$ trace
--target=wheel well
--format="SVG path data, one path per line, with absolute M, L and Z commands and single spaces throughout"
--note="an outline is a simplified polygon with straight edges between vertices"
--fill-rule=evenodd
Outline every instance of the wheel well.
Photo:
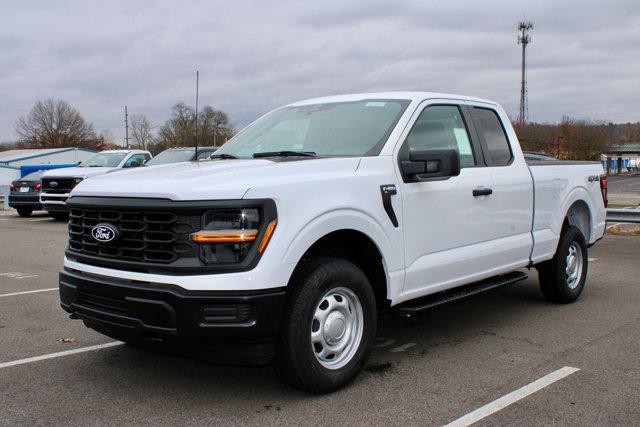
M 565 225 L 571 225 L 577 227 L 581 231 L 587 242 L 590 242 L 591 226 L 591 214 L 588 205 L 582 200 L 578 200 L 572 204 L 568 211 L 564 221 Z
M 305 253 L 299 262 L 298 266 L 302 265 L 307 259 L 318 257 L 333 257 L 345 259 L 353 263 L 364 272 L 372 286 L 376 300 L 377 305 L 380 310 L 387 308 L 389 305 L 387 298 L 387 280 L 383 262 L 383 258 L 377 247 L 369 237 L 363 233 L 355 230 L 340 230 L 328 234 L 316 241 Z

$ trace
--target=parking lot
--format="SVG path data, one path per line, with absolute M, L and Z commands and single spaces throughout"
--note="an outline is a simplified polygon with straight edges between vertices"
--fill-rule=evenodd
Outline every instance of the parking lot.
M 614 175 L 608 177 L 609 189 L 609 199 L 610 203 L 618 205 L 629 205 L 636 206 L 640 200 L 640 176 L 634 175 L 618 176 Z
M 495 404 L 480 424 L 636 424 L 640 417 L 640 303 L 639 276 L 640 237 L 608 236 L 591 250 L 589 280 L 580 301 L 566 306 L 547 303 L 539 292 L 535 270 L 527 280 L 438 310 L 409 323 L 391 319 L 381 319 L 376 348 L 363 374 L 352 385 L 338 392 L 322 396 L 304 394 L 281 384 L 268 368 L 244 368 L 213 366 L 199 361 L 151 353 L 121 345 L 100 346 L 114 341 L 84 327 L 80 321 L 73 321 L 59 308 L 56 280 L 66 242 L 66 225 L 43 216 L 20 218 L 12 211 L 0 211 L 0 423 L 6 425 L 45 424 L 345 424 L 352 425 L 393 424 L 427 425 L 446 424 L 566 366 L 578 369 L 524 397 L 500 410 Z M 76 349 L 77 353 L 55 354 Z

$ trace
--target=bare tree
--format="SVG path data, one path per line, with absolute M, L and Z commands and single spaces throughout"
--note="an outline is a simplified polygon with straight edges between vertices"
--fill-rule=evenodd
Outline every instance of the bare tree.
M 5 151 L 12 150 L 18 148 L 17 145 L 17 143 L 13 142 L 0 142 L 0 152 Z
M 115 134 L 111 130 L 105 129 L 100 132 L 99 138 L 104 142 L 106 149 L 115 149 L 123 147 L 119 142 Z
M 85 147 L 99 149 L 104 147 L 103 139 L 97 136 L 93 126 L 85 121 L 78 110 L 65 101 L 48 99 L 43 101 L 38 101 L 26 116 L 21 118 L 16 122 L 15 129 L 19 137 L 19 145 L 24 148 Z
M 183 103 L 178 103 L 173 106 L 173 115 L 160 129 L 158 139 L 157 148 L 161 147 L 164 149 L 171 147 L 182 146 L 195 146 L 196 132 L 195 113 L 194 109 Z M 216 110 L 210 106 L 205 106 L 198 115 L 198 120 L 197 137 L 199 146 L 219 146 L 234 135 L 234 129 L 226 113 Z
M 133 115 L 131 119 L 132 138 L 135 147 L 142 149 L 147 150 L 150 145 L 154 142 L 154 137 L 152 132 L 153 128 L 148 118 L 144 115 Z

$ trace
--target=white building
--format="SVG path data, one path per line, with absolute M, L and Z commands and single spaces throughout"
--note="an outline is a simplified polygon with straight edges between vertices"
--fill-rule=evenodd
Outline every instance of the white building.
M 0 197 L 7 192 L 8 186 L 11 182 L 21 177 L 25 166 L 58 165 L 75 165 L 91 156 L 96 151 L 83 148 L 57 148 L 55 149 L 19 149 L 0 152 Z

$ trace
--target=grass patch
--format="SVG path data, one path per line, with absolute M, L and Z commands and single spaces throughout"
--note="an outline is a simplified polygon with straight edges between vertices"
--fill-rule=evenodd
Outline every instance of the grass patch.
M 616 225 L 608 228 L 607 227 L 606 234 L 612 235 L 633 236 L 640 236 L 640 227 L 621 227 L 618 225 Z

